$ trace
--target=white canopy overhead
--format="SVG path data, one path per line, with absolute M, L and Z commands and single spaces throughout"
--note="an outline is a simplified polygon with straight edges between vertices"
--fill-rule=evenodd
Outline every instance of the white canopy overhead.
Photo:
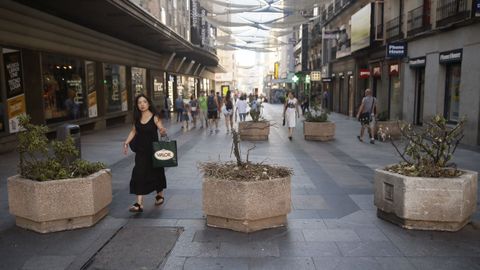
M 208 12 L 204 19 L 219 29 L 226 35 L 217 37 L 217 49 L 231 50 L 236 48 L 249 50 L 270 52 L 274 48 L 288 44 L 279 39 L 293 33 L 293 28 L 306 23 L 317 18 L 312 16 L 314 7 L 319 7 L 329 0 L 198 0 L 202 7 L 206 8 Z

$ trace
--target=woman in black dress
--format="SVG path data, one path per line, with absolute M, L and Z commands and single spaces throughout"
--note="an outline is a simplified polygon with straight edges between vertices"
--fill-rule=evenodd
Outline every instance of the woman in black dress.
M 166 134 L 166 129 L 164 128 L 160 119 L 156 113 L 149 98 L 142 94 L 136 97 L 133 114 L 134 124 L 124 144 L 124 154 L 128 154 L 128 145 L 130 144 L 132 148 L 136 152 L 135 157 L 135 165 L 132 172 L 132 177 L 130 183 L 130 193 L 137 195 L 136 203 L 128 210 L 132 212 L 143 212 L 143 195 L 146 195 L 154 191 L 158 192 L 155 198 L 155 205 L 161 205 L 164 201 L 164 193 L 163 191 L 166 187 L 166 180 L 164 168 L 153 168 L 152 163 L 152 157 L 153 153 L 152 146 L 152 142 L 158 141 L 158 130 L 162 136 Z

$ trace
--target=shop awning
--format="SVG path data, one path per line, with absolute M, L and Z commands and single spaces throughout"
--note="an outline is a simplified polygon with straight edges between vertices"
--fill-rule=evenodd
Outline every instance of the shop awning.
M 53 0 L 44 1 L 32 0 L 13 0 L 33 8 L 53 15 L 94 30 L 120 39 L 162 54 L 176 52 L 178 56 L 185 57 L 207 66 L 217 66 L 218 62 L 218 58 L 214 53 L 198 47 L 183 38 L 171 29 L 158 21 L 158 20 L 130 1 L 126 0 L 99 0 L 77 1 Z

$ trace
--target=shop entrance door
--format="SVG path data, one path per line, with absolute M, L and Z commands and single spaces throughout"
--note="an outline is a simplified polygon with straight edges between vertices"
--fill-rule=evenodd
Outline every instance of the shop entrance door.
M 423 115 L 424 99 L 424 95 L 425 73 L 425 68 L 420 68 L 416 70 L 415 81 L 415 99 L 414 120 L 414 124 L 417 125 L 421 126 L 423 123 Z

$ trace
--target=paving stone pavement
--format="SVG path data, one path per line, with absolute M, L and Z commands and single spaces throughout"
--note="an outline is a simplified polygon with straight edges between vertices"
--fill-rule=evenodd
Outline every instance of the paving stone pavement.
M 477 210 L 474 221 L 459 232 L 449 233 L 405 230 L 377 218 L 373 200 L 373 169 L 399 161 L 390 144 L 378 142 L 374 145 L 359 142 L 356 138 L 359 126 L 355 120 L 339 114 L 332 114 L 331 118 L 337 125 L 335 140 L 330 142 L 313 142 L 302 139 L 302 125 L 300 121 L 292 142 L 288 141 L 286 128 L 281 126 L 281 105 L 265 104 L 265 117 L 276 123 L 267 142 L 258 142 L 250 157 L 255 161 L 262 161 L 293 167 L 295 174 L 292 178 L 292 211 L 288 216 L 288 227 L 246 234 L 207 227 L 202 210 L 201 177 L 197 164 L 202 161 L 230 160 L 231 138 L 226 132 L 222 120 L 220 133 L 209 134 L 205 129 L 195 129 L 185 132 L 175 123 L 166 123 L 171 137 L 177 140 L 179 152 L 179 167 L 167 170 L 168 185 L 165 204 L 155 208 L 153 194 L 145 199 L 145 213 L 131 214 L 127 210 L 135 198 L 128 193 L 128 185 L 133 164 L 133 155 L 121 156 L 121 145 L 130 127 L 123 126 L 82 136 L 82 152 L 86 159 L 106 162 L 112 168 L 114 196 L 108 217 L 92 228 L 46 235 L 40 235 L 17 228 L 8 212 L 5 178 L 15 173 L 16 153 L 1 155 L 0 174 L 0 269 L 80 269 L 107 243 L 123 228 L 182 228 L 175 245 L 157 269 L 365 269 L 480 269 L 480 215 Z M 474 147 L 463 147 L 457 151 L 455 160 L 461 168 L 480 171 L 480 151 Z M 131 235 L 123 239 L 130 248 L 141 249 L 146 245 Z M 242 148 L 247 149 L 251 144 L 245 141 Z

